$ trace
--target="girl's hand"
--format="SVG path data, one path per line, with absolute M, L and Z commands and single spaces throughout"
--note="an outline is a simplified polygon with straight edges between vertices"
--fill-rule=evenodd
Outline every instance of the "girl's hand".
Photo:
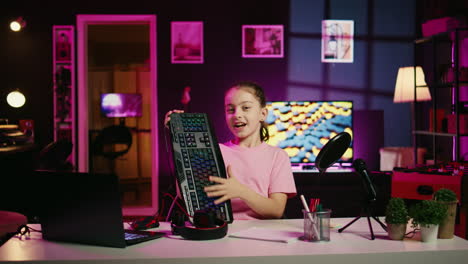
M 179 110 L 175 109 L 175 110 L 170 111 L 166 113 L 165 117 L 164 124 L 166 128 L 170 128 L 168 126 L 168 124 L 170 120 L 170 115 L 173 113 L 181 113 L 185 112 L 183 110 Z
M 214 185 L 205 187 L 204 190 L 207 194 L 208 197 L 221 197 L 213 202 L 216 204 L 219 204 L 233 198 L 239 198 L 242 194 L 247 188 L 246 186 L 242 184 L 233 176 L 230 164 L 227 167 L 228 178 L 227 179 L 219 177 L 210 176 L 209 179 L 212 182 L 219 183 Z

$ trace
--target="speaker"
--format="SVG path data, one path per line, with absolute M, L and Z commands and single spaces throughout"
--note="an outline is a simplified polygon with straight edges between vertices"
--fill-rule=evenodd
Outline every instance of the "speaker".
M 180 213 L 176 213 L 172 218 L 171 224 L 172 234 L 175 235 L 179 235 L 188 240 L 208 240 L 219 239 L 225 237 L 227 233 L 228 228 L 228 224 L 224 220 L 217 218 L 214 212 L 199 210 L 194 213 L 194 226 L 185 226 L 185 220 L 186 220 L 184 215 Z
M 366 161 L 367 167 L 370 171 L 380 170 L 380 160 L 379 149 L 384 146 L 384 114 L 382 110 L 356 110 L 353 114 L 354 132 L 353 137 L 354 153 L 354 157 L 359 157 Z
M 34 121 L 29 119 L 21 119 L 23 120 L 19 120 L 19 129 L 24 133 L 27 138 L 28 136 L 28 143 L 33 143 L 34 141 Z

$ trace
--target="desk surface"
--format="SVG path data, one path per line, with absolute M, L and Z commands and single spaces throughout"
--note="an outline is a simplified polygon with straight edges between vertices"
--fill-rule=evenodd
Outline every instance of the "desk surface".
M 335 228 L 331 230 L 331 242 L 307 242 L 299 240 L 289 243 L 272 242 L 226 237 L 220 240 L 202 241 L 187 241 L 170 235 L 168 223 L 162 223 L 158 230 L 167 232 L 167 237 L 131 246 L 124 249 L 111 248 L 46 241 L 42 240 L 40 233 L 33 232 L 29 239 L 13 237 L 0 248 L 0 262 L 31 263 L 103 263 L 202 263 L 206 264 L 215 263 L 266 263 L 270 264 L 281 263 L 380 263 L 445 263 L 462 263 L 468 259 L 468 241 L 458 237 L 452 239 L 438 240 L 434 243 L 421 243 L 418 233 L 412 238 L 401 241 L 388 240 L 386 233 L 373 219 L 372 223 L 376 236 L 376 240 L 370 240 L 369 230 L 366 218 L 361 218 L 341 233 Z M 276 229 L 286 230 L 301 237 L 303 219 L 289 219 L 287 220 L 255 220 L 236 221 L 229 225 L 229 233 L 240 231 L 253 226 Z M 341 227 L 353 218 L 333 218 L 331 222 Z

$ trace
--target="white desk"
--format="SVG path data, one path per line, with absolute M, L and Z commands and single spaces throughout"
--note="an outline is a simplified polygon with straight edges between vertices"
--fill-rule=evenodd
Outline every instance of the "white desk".
M 341 233 L 336 228 L 331 230 L 331 242 L 306 242 L 299 240 L 292 243 L 271 242 L 225 237 L 219 240 L 203 241 L 190 241 L 182 240 L 177 237 L 166 237 L 121 249 L 53 242 L 42 240 L 40 233 L 32 233 L 31 238 L 21 240 L 17 237 L 13 237 L 0 248 L 0 263 L 126 263 L 202 263 L 206 264 L 217 263 L 266 263 L 270 264 L 281 263 L 293 264 L 298 263 L 318 263 L 322 264 L 333 263 L 359 264 L 368 263 L 412 263 L 436 263 L 440 264 L 457 263 L 465 263 L 468 259 L 468 241 L 458 237 L 448 240 L 439 240 L 433 244 L 420 242 L 418 233 L 414 238 L 401 241 L 388 240 L 386 234 L 376 222 L 372 219 L 376 240 L 371 240 L 366 218 L 361 218 Z M 302 219 L 291 219 L 287 220 L 268 220 L 236 221 L 229 226 L 229 233 L 240 231 L 252 226 L 280 229 L 290 231 L 298 237 L 302 235 Z M 335 218 L 331 221 L 342 226 L 353 218 Z M 162 223 L 158 230 L 170 232 L 169 223 Z

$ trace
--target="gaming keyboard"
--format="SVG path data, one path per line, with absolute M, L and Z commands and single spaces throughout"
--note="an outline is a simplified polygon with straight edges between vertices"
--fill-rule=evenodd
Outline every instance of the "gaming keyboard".
M 173 113 L 170 117 L 170 125 L 173 155 L 178 185 L 189 215 L 193 218 L 195 211 L 202 210 L 215 212 L 217 217 L 229 223 L 233 222 L 232 210 L 230 200 L 217 205 L 213 204 L 217 197 L 208 197 L 203 189 L 205 186 L 215 184 L 209 181 L 208 176 L 214 176 L 227 178 L 225 167 L 221 152 L 213 128 L 206 113 Z

